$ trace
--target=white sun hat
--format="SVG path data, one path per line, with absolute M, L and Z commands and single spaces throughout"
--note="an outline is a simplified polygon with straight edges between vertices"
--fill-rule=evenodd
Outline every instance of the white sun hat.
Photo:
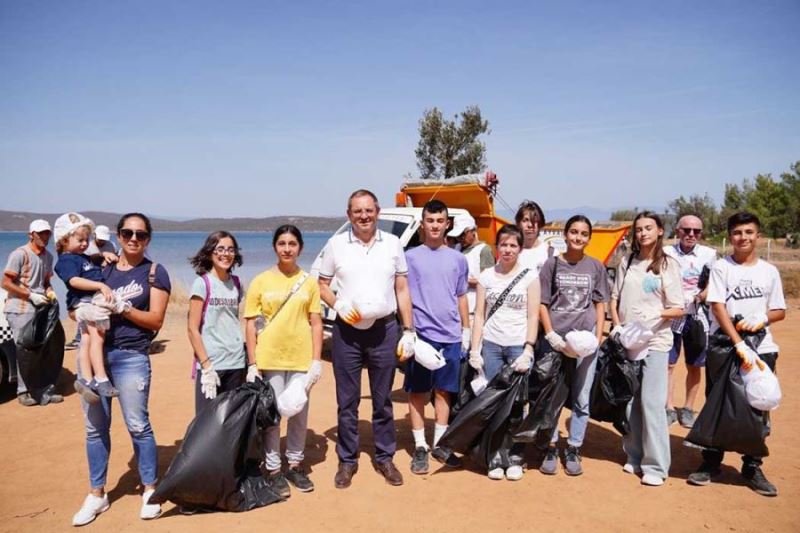
M 57 218 L 54 224 L 53 236 L 56 242 L 60 241 L 64 237 L 71 234 L 80 227 L 85 226 L 89 226 L 93 231 L 94 227 L 92 220 L 76 212 L 70 212 L 64 214 Z

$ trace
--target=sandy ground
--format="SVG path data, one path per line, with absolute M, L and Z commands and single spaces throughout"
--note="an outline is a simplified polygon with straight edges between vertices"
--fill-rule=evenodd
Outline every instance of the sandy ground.
M 762 498 L 744 487 L 738 474 L 739 458 L 729 453 L 720 482 L 704 488 L 688 486 L 685 478 L 699 465 L 699 452 L 680 445 L 687 431 L 674 425 L 671 430 L 673 464 L 667 484 L 659 489 L 642 486 L 636 477 L 622 473 L 623 454 L 619 435 L 608 425 L 591 422 L 584 448 L 584 475 L 575 479 L 560 473 L 548 478 L 533 469 L 520 482 L 492 481 L 476 470 L 448 471 L 434 469 L 430 475 L 414 476 L 408 471 L 412 445 L 407 410 L 399 373 L 394 392 L 399 448 L 395 460 L 405 477 L 404 487 L 389 487 L 370 466 L 371 432 L 369 421 L 370 404 L 365 373 L 361 414 L 362 455 L 359 470 L 350 489 L 337 491 L 332 484 L 335 471 L 336 409 L 332 371 L 328 363 L 312 398 L 307 445 L 307 461 L 317 488 L 312 494 L 294 493 L 288 501 L 241 514 L 180 515 L 172 504 L 166 504 L 161 518 L 145 523 L 138 518 L 140 492 L 131 445 L 116 403 L 112 431 L 113 451 L 108 475 L 111 509 L 85 528 L 100 531 L 218 531 L 222 529 L 288 531 L 513 531 L 529 529 L 544 531 L 602 530 L 607 531 L 800 531 L 800 455 L 791 451 L 800 449 L 800 331 L 800 306 L 793 301 L 787 320 L 773 327 L 782 351 L 778 365 L 784 396 L 782 407 L 774 413 L 774 427 L 765 472 L 781 491 L 777 498 Z M 77 395 L 71 389 L 75 352 L 68 352 L 59 388 L 66 396 L 64 404 L 25 408 L 12 399 L 0 404 L 0 426 L 3 432 L 0 468 L 0 531 L 57 531 L 71 529 L 71 517 L 80 505 L 88 489 L 82 418 Z M 185 310 L 173 309 L 160 336 L 166 350 L 152 356 L 154 377 L 150 402 L 151 418 L 158 443 L 161 475 L 175 455 L 193 413 L 192 384 L 188 377 L 191 352 L 185 333 Z M 538 467 L 539 456 L 530 452 L 528 462 Z M 69 335 L 75 328 L 65 324 Z

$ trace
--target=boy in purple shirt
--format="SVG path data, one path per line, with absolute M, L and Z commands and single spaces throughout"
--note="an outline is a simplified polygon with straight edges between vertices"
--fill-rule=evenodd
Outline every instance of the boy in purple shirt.
M 464 255 L 447 246 L 445 239 L 449 223 L 447 206 L 439 200 L 431 200 L 424 206 L 422 216 L 423 244 L 407 252 L 408 277 L 417 338 L 428 343 L 441 352 L 446 361 L 445 366 L 432 372 L 412 359 L 407 362 L 404 389 L 409 395 L 409 410 L 415 445 L 411 466 L 412 474 L 426 474 L 429 470 L 428 454 L 430 450 L 424 435 L 424 408 L 434 390 L 435 426 L 432 456 L 449 467 L 458 468 L 463 464 L 451 451 L 436 446 L 447 428 L 452 394 L 459 393 L 459 370 L 462 353 L 468 352 L 470 336 L 467 296 L 468 265 Z

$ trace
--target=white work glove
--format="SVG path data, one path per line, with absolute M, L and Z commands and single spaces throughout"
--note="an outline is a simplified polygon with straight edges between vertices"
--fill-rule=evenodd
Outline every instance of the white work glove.
M 247 369 L 246 382 L 251 383 L 255 382 L 256 379 L 261 379 L 258 369 L 255 363 L 249 365 Z
M 476 350 L 472 350 L 474 351 L 469 352 L 468 364 L 475 370 L 482 370 L 484 363 L 480 351 Z
M 130 301 L 119 298 L 115 298 L 114 305 L 112 312 L 115 314 L 122 314 L 131 310 L 132 309 L 132 305 Z
M 738 322 L 737 322 L 736 326 L 737 331 L 744 331 L 752 333 L 759 331 L 768 325 L 768 316 L 764 313 L 756 313 L 746 317 Z
M 533 357 L 533 351 L 530 345 L 525 345 L 525 347 L 522 354 L 515 359 L 512 363 L 512 367 L 515 372 L 521 373 L 525 373 L 529 371 L 532 365 Z
M 609 333 L 609 337 L 616 340 L 621 333 L 623 329 L 623 325 L 619 324 L 615 326 L 614 326 Z
M 29 300 L 34 306 L 39 307 L 44 305 L 48 303 L 49 301 L 45 295 L 34 292 L 31 292 L 28 298 Z
M 404 361 L 410 358 L 414 355 L 414 347 L 416 340 L 416 334 L 412 331 L 404 331 L 397 345 L 396 354 L 400 361 Z
M 320 360 L 312 360 L 311 366 L 307 372 L 306 377 L 306 384 L 305 386 L 306 392 L 310 391 L 313 386 L 319 381 L 322 375 L 322 366 Z
M 545 339 L 552 347 L 555 350 L 563 353 L 566 347 L 566 342 L 561 335 L 560 335 L 553 330 L 545 335 Z
M 337 299 L 334 305 L 334 309 L 339 317 L 346 323 L 350 325 L 353 325 L 361 321 L 361 316 L 357 309 L 349 301 L 342 299 Z
M 745 341 L 741 341 L 734 346 L 741 361 L 741 366 L 747 371 L 751 370 L 753 365 L 759 360 L 758 354 L 747 345 Z
M 470 347 L 471 341 L 471 329 L 466 327 L 462 328 L 461 345 L 462 353 L 468 352 Z
M 201 391 L 207 400 L 214 399 L 217 395 L 217 389 L 221 384 L 221 382 L 218 374 L 210 364 L 209 367 L 201 370 L 201 375 L 200 379 L 201 385 Z

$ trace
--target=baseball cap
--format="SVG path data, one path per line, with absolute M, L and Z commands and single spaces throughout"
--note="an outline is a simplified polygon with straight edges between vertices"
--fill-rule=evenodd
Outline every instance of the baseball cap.
M 98 225 L 95 229 L 95 238 L 99 240 L 106 241 L 110 240 L 110 231 L 108 227 L 104 225 Z
M 51 226 L 46 220 L 42 219 L 36 219 L 31 222 L 29 226 L 29 233 L 37 232 L 35 233 L 46 231 L 51 231 Z
M 452 231 L 448 232 L 447 236 L 454 237 L 459 237 L 463 232 L 467 230 L 476 228 L 476 222 L 474 218 L 467 214 L 465 215 L 457 215 L 454 219 Z
M 94 223 L 89 219 L 78 213 L 72 212 L 64 214 L 57 218 L 54 224 L 54 237 L 57 242 L 74 231 L 79 227 L 87 225 L 94 229 Z

